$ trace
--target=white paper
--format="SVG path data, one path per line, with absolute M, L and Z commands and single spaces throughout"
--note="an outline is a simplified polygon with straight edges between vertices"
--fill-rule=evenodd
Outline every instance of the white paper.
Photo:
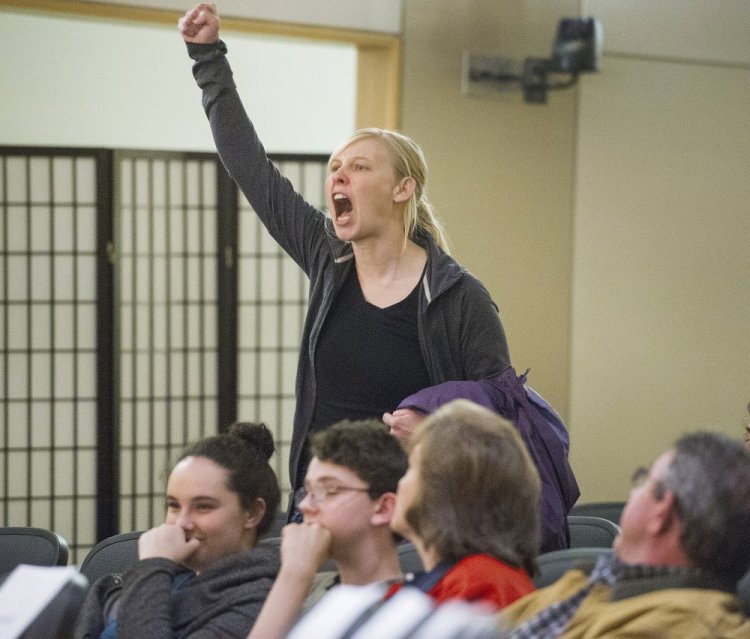
M 382 598 L 387 588 L 382 584 L 378 583 L 364 586 L 338 585 L 331 589 L 294 627 L 287 636 L 287 639 L 308 639 L 312 636 L 316 639 L 335 639 L 341 636 L 368 607 Z
M 411 630 L 417 626 L 432 613 L 435 607 L 432 599 L 417 588 L 406 586 L 400 589 L 391 599 L 384 603 L 366 623 L 357 631 L 353 635 L 353 639 L 387 639 L 411 636 Z
M 21 564 L 16 567 L 7 577 L 0 588 L 0 639 L 17 639 L 47 605 L 73 577 L 76 573 L 75 566 L 46 567 Z

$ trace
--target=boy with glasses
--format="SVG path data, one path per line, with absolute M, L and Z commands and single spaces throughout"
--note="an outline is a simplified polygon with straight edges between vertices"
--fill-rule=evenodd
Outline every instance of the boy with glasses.
M 310 450 L 311 459 L 305 478 L 305 497 L 297 504 L 305 520 L 300 524 L 288 524 L 282 531 L 280 572 L 248 639 L 272 639 L 285 636 L 301 614 L 335 584 L 362 585 L 401 580 L 401 572 L 395 538 L 389 527 L 394 510 L 397 486 L 408 465 L 407 455 L 398 440 L 389 434 L 387 426 L 376 420 L 340 422 L 312 436 Z M 317 573 L 329 557 L 337 567 L 337 574 Z

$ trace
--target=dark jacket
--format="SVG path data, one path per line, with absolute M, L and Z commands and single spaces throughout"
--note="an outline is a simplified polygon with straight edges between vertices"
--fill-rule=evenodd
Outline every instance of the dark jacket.
M 310 278 L 309 300 L 297 370 L 295 415 L 289 466 L 291 485 L 298 488 L 303 480 L 300 470 L 301 455 L 308 436 L 316 399 L 315 353 L 321 329 L 333 302 L 354 263 L 351 244 L 337 240 L 329 218 L 302 198 L 269 160 L 237 94 L 223 42 L 206 45 L 188 43 L 188 53 L 195 61 L 193 73 L 203 92 L 203 102 L 221 160 L 271 235 Z M 484 286 L 437 246 L 427 233 L 418 233 L 413 239 L 427 250 L 428 262 L 418 304 L 418 331 L 422 353 L 432 385 L 451 380 L 479 379 L 501 372 L 510 362 L 506 339 L 496 306 Z
M 519 377 L 510 365 L 501 374 L 473 382 L 449 382 L 417 392 L 404 400 L 399 407 L 415 409 L 428 414 L 453 399 L 462 398 L 470 400 L 500 414 L 516 426 L 539 472 L 542 484 L 541 527 L 541 553 L 568 547 L 570 543 L 566 516 L 580 494 L 575 477 L 568 461 L 569 438 L 565 425 L 557 414 L 545 400 L 525 383 L 525 376 Z
M 127 572 L 121 575 L 105 575 L 93 585 L 84 603 L 76 627 L 75 639 L 97 639 L 104 627 L 106 613 L 117 601 L 118 639 L 156 639 L 187 638 L 194 639 L 245 638 L 257 617 L 279 569 L 278 548 L 259 546 L 247 552 L 229 556 L 217 562 L 185 586 L 173 592 L 172 584 L 175 576 L 186 568 L 168 559 L 156 558 L 140 560 Z

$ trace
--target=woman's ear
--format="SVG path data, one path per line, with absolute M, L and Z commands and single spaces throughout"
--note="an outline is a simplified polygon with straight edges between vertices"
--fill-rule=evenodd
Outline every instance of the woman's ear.
M 416 187 L 415 181 L 413 177 L 408 176 L 401 179 L 394 188 L 393 193 L 393 198 L 395 202 L 404 202 L 409 200 L 413 194 Z
M 251 506 L 247 511 L 247 517 L 244 528 L 253 529 L 257 528 L 266 513 L 267 507 L 264 499 L 258 497 L 251 505 Z

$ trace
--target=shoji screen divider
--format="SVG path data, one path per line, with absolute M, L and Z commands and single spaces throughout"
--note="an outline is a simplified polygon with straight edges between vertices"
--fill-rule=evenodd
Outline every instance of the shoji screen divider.
M 287 464 L 294 400 L 294 374 L 307 297 L 307 279 L 268 236 L 213 154 L 0 146 L 0 525 L 48 527 L 64 535 L 71 545 L 72 562 L 80 562 L 88 548 L 99 539 L 123 531 L 144 529 L 162 520 L 166 472 L 188 442 L 225 429 L 235 420 L 265 421 L 276 435 L 275 466 L 283 486 L 288 487 Z M 325 158 L 287 155 L 274 158 L 306 199 L 322 207 Z

